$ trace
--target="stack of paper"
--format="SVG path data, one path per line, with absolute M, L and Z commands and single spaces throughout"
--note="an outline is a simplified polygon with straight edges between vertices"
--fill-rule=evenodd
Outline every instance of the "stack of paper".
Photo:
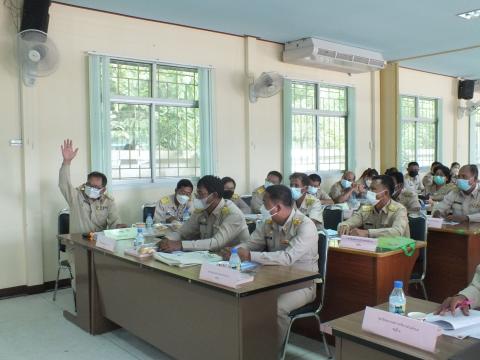
M 215 254 L 210 253 L 207 251 L 187 252 L 183 252 L 179 251 L 179 252 L 170 253 L 158 252 L 154 254 L 154 258 L 159 261 L 172 266 L 185 267 L 204 264 L 205 263 L 215 263 L 223 260 L 221 257 Z
M 459 338 L 472 337 L 480 339 L 480 311 L 473 310 L 469 310 L 469 316 L 464 316 L 460 309 L 457 308 L 454 316 L 449 312 L 442 316 L 438 315 L 428 314 L 425 321 L 435 324 L 443 329 L 443 334 Z

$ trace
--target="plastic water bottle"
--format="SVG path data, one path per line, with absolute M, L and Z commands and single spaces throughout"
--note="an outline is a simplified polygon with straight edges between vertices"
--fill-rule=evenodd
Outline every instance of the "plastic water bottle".
M 421 215 L 426 218 L 427 216 L 427 212 L 426 205 L 424 201 L 420 201 L 421 208 L 420 211 Z
M 234 269 L 240 270 L 241 262 L 240 257 L 239 257 L 237 248 L 232 248 L 231 251 L 231 253 L 229 261 L 229 266 Z
M 153 223 L 153 219 L 150 213 L 149 213 L 146 219 L 146 229 L 145 234 L 149 235 L 152 234 Z
M 396 280 L 398 281 L 394 281 L 394 288 L 389 298 L 389 312 L 401 315 L 405 315 L 406 307 L 406 299 L 405 295 L 403 291 L 403 281 Z
M 187 207 L 184 210 L 182 219 L 184 223 L 185 222 L 188 221 L 190 217 L 190 213 Z
M 144 241 L 143 228 L 139 227 L 137 227 L 137 235 L 134 241 L 134 248 L 141 247 L 144 243 Z

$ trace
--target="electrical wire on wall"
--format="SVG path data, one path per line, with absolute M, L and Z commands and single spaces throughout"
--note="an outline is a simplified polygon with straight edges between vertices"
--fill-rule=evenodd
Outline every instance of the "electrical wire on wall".
M 22 0 L 3 0 L 3 3 L 9 13 L 16 31 L 17 33 L 19 30 L 19 24 L 21 17 L 23 2 Z

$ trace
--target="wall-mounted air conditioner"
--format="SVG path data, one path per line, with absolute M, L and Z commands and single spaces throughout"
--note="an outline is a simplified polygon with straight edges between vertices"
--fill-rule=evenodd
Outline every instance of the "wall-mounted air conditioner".
M 383 57 L 380 53 L 355 47 L 348 46 L 314 38 L 307 38 L 286 43 L 283 54 L 283 61 L 289 63 L 315 67 L 344 72 L 349 73 L 359 73 L 380 70 L 385 67 L 385 61 Z

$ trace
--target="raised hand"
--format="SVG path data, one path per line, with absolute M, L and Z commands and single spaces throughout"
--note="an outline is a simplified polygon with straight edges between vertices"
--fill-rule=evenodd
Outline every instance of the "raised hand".
M 78 152 L 78 148 L 77 147 L 74 151 L 73 146 L 73 141 L 69 139 L 66 139 L 61 147 L 61 149 L 63 157 L 63 163 L 67 165 L 69 165 Z

